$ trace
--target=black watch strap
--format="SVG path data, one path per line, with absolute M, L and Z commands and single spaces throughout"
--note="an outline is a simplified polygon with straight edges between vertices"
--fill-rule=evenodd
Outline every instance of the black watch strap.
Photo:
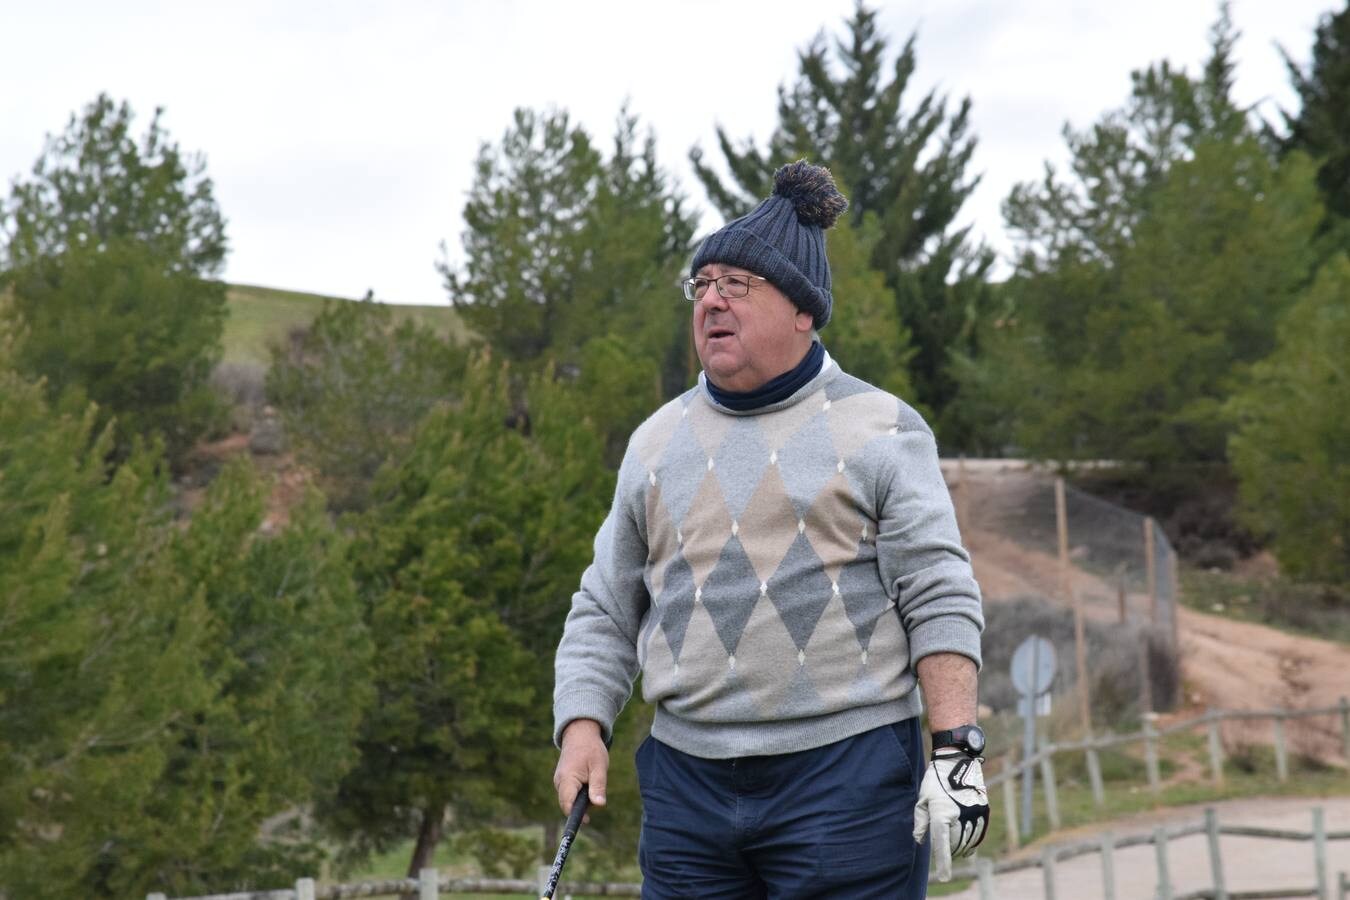
M 932 746 L 933 752 L 945 748 L 957 749 L 972 757 L 981 756 L 985 748 L 985 739 L 983 731 L 977 726 L 972 724 L 967 724 L 951 729 L 931 733 Z

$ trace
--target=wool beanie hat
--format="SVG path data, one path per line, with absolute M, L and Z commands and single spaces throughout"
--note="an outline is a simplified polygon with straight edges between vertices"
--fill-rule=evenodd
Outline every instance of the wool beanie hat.
M 740 267 L 768 279 L 802 311 L 811 313 L 816 330 L 828 324 L 832 310 L 831 274 L 826 254 L 824 233 L 849 206 L 826 168 L 800 160 L 775 171 L 773 194 L 748 214 L 730 222 L 704 240 L 695 253 L 690 270 L 692 276 L 710 262 Z

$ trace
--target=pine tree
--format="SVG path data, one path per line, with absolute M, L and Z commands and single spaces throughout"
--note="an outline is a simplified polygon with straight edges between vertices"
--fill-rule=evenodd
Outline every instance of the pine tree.
M 1314 284 L 1302 295 L 1280 323 L 1278 349 L 1255 366 L 1253 380 L 1231 399 L 1229 409 L 1239 423 L 1229 442 L 1229 454 L 1238 477 L 1247 522 L 1269 537 L 1283 570 L 1295 576 L 1340 584 L 1350 581 L 1350 431 L 1350 421 L 1343 413 L 1350 405 L 1350 379 L 1345 366 L 1345 349 L 1350 343 L 1350 261 L 1343 253 L 1323 265 Z
M 1287 132 L 1282 142 L 1283 150 L 1300 150 L 1319 161 L 1318 182 L 1329 213 L 1341 221 L 1340 229 L 1350 228 L 1350 118 L 1345 114 L 1350 107 L 1350 6 L 1338 12 L 1324 14 L 1316 29 L 1310 64 L 1306 72 L 1285 53 L 1284 57 L 1292 84 L 1302 103 L 1297 115 L 1283 114 Z M 1349 242 L 1343 238 L 1341 242 L 1344 247 Z
M 225 471 L 188 524 L 174 522 L 163 464 L 152 448 L 134 448 L 121 464 L 106 465 L 112 432 L 93 433 L 96 413 L 50 404 L 42 387 L 13 370 L 14 344 L 0 339 L 0 595 L 6 601 L 6 625 L 0 640 L 0 884 L 7 895 L 40 898 L 142 896 L 153 889 L 181 894 L 288 880 L 314 867 L 323 850 L 299 820 L 263 831 L 263 823 L 313 802 L 350 763 L 352 730 L 364 704 L 367 655 L 342 539 L 331 528 L 316 497 L 292 511 L 288 528 L 262 533 L 262 485 L 242 466 Z
M 8 286 L 15 301 L 10 311 L 24 322 L 28 335 L 17 363 L 29 374 L 45 377 L 51 396 L 69 389 L 100 404 L 100 426 L 116 417 L 115 455 L 124 456 L 136 437 L 163 436 L 172 460 L 178 460 L 197 438 L 219 420 L 222 412 L 206 384 L 218 356 L 226 311 L 224 284 L 208 279 L 220 271 L 226 251 L 224 224 L 201 158 L 184 155 L 162 127 L 158 110 L 140 142 L 131 135 L 132 109 L 101 94 L 58 136 L 50 138 L 29 179 L 15 182 L 11 198 L 0 206 L 0 288 Z
M 1042 183 L 1015 188 L 1006 208 L 1009 223 L 1023 235 L 1017 276 L 1008 286 L 1016 325 L 1001 330 L 1000 346 L 986 357 L 986 372 L 966 371 L 972 382 L 993 391 L 996 405 L 1015 412 L 1014 431 L 1023 448 L 1049 458 L 1112 458 L 1146 463 L 1154 473 L 1194 464 L 1223 465 L 1229 425 L 1221 409 L 1250 366 L 1274 348 L 1274 324 L 1306 285 L 1319 259 L 1314 234 L 1320 211 L 1307 159 L 1296 153 L 1278 166 L 1231 97 L 1233 32 L 1226 8 L 1211 34 L 1211 57 L 1195 80 L 1164 62 L 1134 74 L 1131 101 L 1083 134 L 1068 133 L 1075 179 L 1062 181 L 1051 169 Z
M 362 725 L 359 763 L 321 814 L 356 858 L 416 836 L 409 872 L 428 864 L 449 813 L 464 822 L 491 823 L 508 814 L 553 818 L 548 778 L 555 756 L 549 743 L 552 655 L 578 575 L 588 561 L 594 531 L 602 517 L 613 479 L 602 466 L 600 441 L 568 388 L 544 373 L 526 382 L 524 407 L 513 396 L 508 369 L 484 357 L 470 366 L 455 404 L 436 409 L 424 421 L 403 461 L 382 471 L 374 494 L 379 501 L 352 523 L 356 533 L 352 554 L 376 653 L 377 700 Z
M 870 260 L 893 294 L 896 312 L 914 341 L 908 377 L 914 389 L 910 399 L 946 418 L 945 439 L 961 443 L 978 442 L 978 436 L 955 408 L 958 387 L 948 371 L 954 352 L 975 353 L 975 325 L 988 310 L 993 299 L 985 280 L 994 256 L 953 223 L 979 180 L 966 174 L 976 143 L 968 133 L 971 104 L 967 98 L 949 112 L 947 99 L 932 89 L 908 113 L 901 107 L 917 64 L 914 35 L 905 43 L 893 63 L 889 80 L 883 79 L 888 42 L 876 29 L 877 12 L 859 4 L 848 24 L 848 37 L 835 43 L 833 55 L 819 36 L 800 54 L 797 81 L 779 90 L 778 124 L 765 152 L 747 140 L 738 147 L 720 126 L 717 141 L 731 180 L 728 185 L 705 162 L 697 146 L 689 156 L 712 203 L 729 219 L 744 214 L 769 193 L 775 168 L 803 156 L 827 166 L 848 189 L 852 222 L 858 226 L 870 215 L 879 225 Z M 837 293 L 840 310 L 851 298 Z M 897 344 L 894 352 L 903 356 L 908 348 Z
M 693 225 L 679 195 L 657 164 L 651 135 L 639 146 L 634 116 L 621 111 L 612 153 L 607 160 L 588 135 L 562 111 L 538 113 L 520 108 L 498 147 L 481 147 L 474 184 L 465 210 L 464 267 L 458 270 L 444 260 L 440 265 L 453 306 L 460 310 L 471 330 L 500 355 L 517 363 L 575 366 L 587 339 L 618 333 L 636 342 L 656 344 L 634 349 L 665 361 L 675 313 L 680 312 L 675 272 L 687 253 Z

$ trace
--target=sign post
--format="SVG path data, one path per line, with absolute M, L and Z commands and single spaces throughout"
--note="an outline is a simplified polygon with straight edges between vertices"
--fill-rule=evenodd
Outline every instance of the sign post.
M 1049 693 L 1056 671 L 1055 647 L 1046 639 L 1033 635 L 1021 642 L 1014 652 L 1011 667 L 1011 679 L 1019 695 L 1019 712 L 1025 717 L 1022 792 L 1022 832 L 1027 835 L 1031 833 L 1034 780 L 1034 767 L 1025 764 L 1036 752 L 1036 716 L 1049 714 Z

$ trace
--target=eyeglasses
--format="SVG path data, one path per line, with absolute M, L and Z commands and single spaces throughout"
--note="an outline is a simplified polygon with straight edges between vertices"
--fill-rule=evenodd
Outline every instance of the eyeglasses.
M 683 292 L 686 299 L 692 302 L 703 299 L 709 287 L 715 284 L 717 292 L 724 299 L 738 299 L 748 295 L 753 282 L 766 281 L 764 277 L 737 273 L 732 273 L 715 278 L 697 277 L 687 279 L 682 282 Z

